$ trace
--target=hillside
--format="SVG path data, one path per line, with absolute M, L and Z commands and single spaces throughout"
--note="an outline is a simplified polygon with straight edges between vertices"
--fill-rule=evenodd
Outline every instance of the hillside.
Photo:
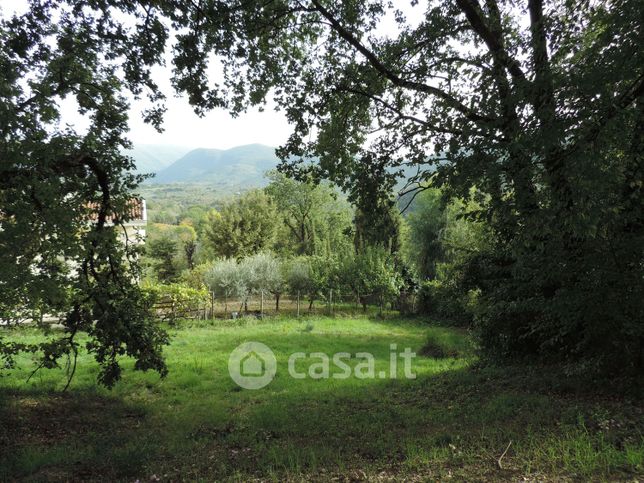
M 155 173 L 170 165 L 175 161 L 189 152 L 191 148 L 183 146 L 148 144 L 138 144 L 131 149 L 125 151 L 125 154 L 134 158 L 137 168 L 137 172 L 142 174 L 147 173 Z
M 200 148 L 192 150 L 170 165 L 158 171 L 156 177 L 148 182 L 158 184 L 181 183 L 204 183 L 215 184 L 223 187 L 236 188 L 252 186 L 262 186 L 266 184 L 264 177 L 265 172 L 275 168 L 279 161 L 273 147 L 257 144 L 250 144 L 225 150 Z

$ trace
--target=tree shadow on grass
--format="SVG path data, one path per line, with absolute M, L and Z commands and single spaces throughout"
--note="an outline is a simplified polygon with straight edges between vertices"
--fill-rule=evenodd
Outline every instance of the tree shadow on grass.
M 629 463 L 627 444 L 643 450 L 641 407 L 617 400 L 610 401 L 590 397 L 573 384 L 553 386 L 556 374 L 537 375 L 526 373 L 524 368 L 477 370 L 466 368 L 423 376 L 415 380 L 374 380 L 368 385 L 355 386 L 320 383 L 318 387 L 292 385 L 290 389 L 280 390 L 277 398 L 243 406 L 224 428 L 203 428 L 203 435 L 218 452 L 223 468 L 232 468 L 260 478 L 266 477 L 269 471 L 281 476 L 293 472 L 304 475 L 348 475 L 355 471 L 367 471 L 366 478 L 388 475 L 403 478 L 440 479 L 459 476 L 469 481 L 516 480 L 535 472 L 541 479 L 626 477 L 636 471 L 638 463 Z M 500 467 L 497 461 L 511 440 L 512 445 Z M 608 430 L 600 428 L 606 419 L 616 424 Z
M 117 398 L 105 397 L 89 392 L 74 391 L 69 393 L 33 390 L 3 390 L 0 394 L 0 446 L 3 450 L 0 454 L 0 481 L 26 480 L 35 481 L 68 480 L 119 479 L 140 474 L 143 463 L 153 456 L 151 449 L 132 442 L 141 440 L 140 430 L 146 415 L 142 409 L 125 403 Z

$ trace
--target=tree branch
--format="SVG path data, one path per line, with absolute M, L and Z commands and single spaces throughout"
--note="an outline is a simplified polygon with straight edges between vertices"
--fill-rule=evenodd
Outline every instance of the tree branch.
M 534 105 L 543 127 L 547 128 L 549 123 L 555 117 L 554 90 L 552 83 L 551 73 L 547 49 L 547 41 L 544 23 L 542 0 L 528 0 L 528 9 L 530 14 L 533 58 L 535 73 L 535 83 Z
M 473 29 L 485 43 L 492 55 L 495 56 L 508 71 L 519 85 L 526 86 L 529 82 L 519 64 L 516 60 L 510 57 L 504 47 L 502 37 L 488 26 L 485 16 L 477 0 L 456 0 L 457 5 L 464 13 Z
M 494 121 L 494 119 L 476 112 L 471 109 L 454 97 L 439 88 L 418 82 L 403 79 L 397 74 L 384 65 L 379 59 L 350 32 L 317 0 L 311 0 L 317 11 L 328 20 L 334 30 L 348 43 L 364 56 L 372 67 L 384 77 L 398 87 L 404 88 L 431 95 L 445 101 L 446 104 L 464 115 L 467 119 L 476 123 Z
M 361 90 L 349 87 L 339 87 L 344 91 L 363 96 L 368 98 L 381 105 L 388 110 L 398 115 L 398 118 L 414 122 L 434 131 L 444 133 L 458 135 L 463 133 L 459 130 L 452 130 L 440 127 L 414 116 L 406 114 L 380 97 Z

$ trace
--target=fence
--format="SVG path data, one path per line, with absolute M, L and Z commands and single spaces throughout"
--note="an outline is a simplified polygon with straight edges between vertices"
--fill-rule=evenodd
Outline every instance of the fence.
M 245 315 L 261 316 L 283 314 L 293 315 L 298 317 L 307 314 L 328 315 L 336 313 L 367 313 L 371 314 L 400 313 L 414 313 L 416 303 L 416 295 L 403 293 L 393 302 L 386 303 L 373 294 L 348 294 L 331 289 L 323 295 L 311 298 L 308 294 L 293 294 L 285 293 L 277 295 L 270 293 L 262 292 L 252 295 L 245 299 L 237 298 L 217 297 L 214 292 L 210 292 L 208 300 L 198 302 L 186 303 L 175 300 L 160 300 L 153 306 L 153 310 L 159 319 L 172 322 L 178 319 L 200 319 L 233 318 Z

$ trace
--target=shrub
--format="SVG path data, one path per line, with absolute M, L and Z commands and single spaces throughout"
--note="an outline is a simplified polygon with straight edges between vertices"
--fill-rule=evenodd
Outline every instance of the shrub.
M 441 318 L 447 319 L 460 325 L 467 325 L 472 323 L 476 309 L 476 301 L 477 297 L 476 293 L 472 291 L 468 292 L 461 289 L 453 284 L 447 283 L 437 280 L 430 280 L 422 283 L 418 295 L 418 311 L 422 314 L 437 316 Z
M 182 271 L 179 282 L 191 288 L 198 289 L 202 289 L 207 288 L 206 279 L 206 274 L 212 269 L 212 264 L 206 263 L 201 264 L 197 265 L 192 269 L 187 269 Z
M 199 289 L 192 288 L 182 284 L 151 284 L 144 287 L 144 290 L 148 295 L 153 303 L 152 310 L 155 316 L 161 320 L 173 323 L 182 318 L 193 318 L 198 316 L 204 308 L 209 298 L 208 292 L 205 288 Z

